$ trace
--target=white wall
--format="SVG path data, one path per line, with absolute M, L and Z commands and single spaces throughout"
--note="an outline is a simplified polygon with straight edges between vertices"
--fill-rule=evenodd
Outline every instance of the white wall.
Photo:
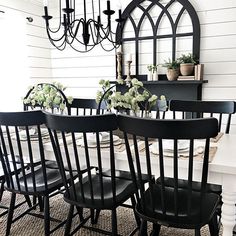
M 45 30 L 43 26 L 43 19 L 41 18 L 42 12 L 42 7 L 38 5 L 33 4 L 29 1 L 19 0 L 4 1 L 0 0 L 0 10 L 6 11 L 4 14 L 0 12 L 0 28 L 1 32 L 0 43 L 0 63 L 1 67 L 0 74 L 1 81 L 0 104 L 0 111 L 15 110 L 22 110 L 22 99 L 25 95 L 29 86 L 40 81 L 47 81 L 52 78 L 51 69 L 51 61 L 50 46 L 46 37 Z M 29 23 L 26 19 L 26 17 L 33 17 L 33 22 Z

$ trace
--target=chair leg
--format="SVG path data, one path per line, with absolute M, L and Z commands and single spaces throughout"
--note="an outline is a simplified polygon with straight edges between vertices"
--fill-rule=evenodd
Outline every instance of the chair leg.
M 0 182 L 0 202 L 1 202 L 4 190 L 4 181 Z
M 100 213 L 101 210 L 98 210 L 90 209 L 91 213 L 91 224 L 97 224 Z
M 64 236 L 69 236 L 70 234 L 71 227 L 72 221 L 74 210 L 74 205 L 70 205 L 69 213 L 68 213 L 65 229 Z
M 50 215 L 49 200 L 49 196 L 44 196 L 44 228 L 45 236 L 49 236 L 50 234 Z
M 153 229 L 150 235 L 151 236 L 159 236 L 160 231 L 161 227 L 159 224 L 154 224 L 153 222 Z
M 131 200 L 132 205 L 135 218 L 138 228 L 141 224 L 141 221 L 139 217 L 135 211 L 136 201 L 135 202 L 135 197 L 133 196 L 132 195 Z
M 117 236 L 118 235 L 117 226 L 117 218 L 116 209 L 113 209 L 112 212 L 112 236 Z
M 195 236 L 201 236 L 200 229 L 195 229 Z
M 10 235 L 10 231 L 13 218 L 14 209 L 15 207 L 16 193 L 12 193 L 11 195 L 11 199 L 9 208 L 8 213 L 7 223 L 6 232 L 6 236 Z
M 209 227 L 210 233 L 211 236 L 218 236 L 219 234 L 218 223 L 217 219 L 217 215 L 215 213 L 215 215 L 209 223 Z
M 94 220 L 94 224 L 97 224 L 98 222 L 98 220 L 101 210 L 96 210 Z
M 32 204 L 29 196 L 28 195 L 24 195 L 24 196 L 29 207 L 30 209 L 32 206 Z
M 83 221 L 84 220 L 83 213 L 83 208 L 81 208 L 77 206 L 76 208 L 79 215 L 80 221 Z
M 90 209 L 91 220 L 90 218 L 91 222 L 91 224 L 95 224 L 94 221 L 94 214 L 95 210 L 94 209 Z
M 147 221 L 146 221 L 142 219 L 141 222 L 141 224 L 139 232 L 139 236 L 147 236 L 148 235 L 147 232 Z
M 33 196 L 33 204 L 34 206 L 37 202 L 37 197 L 35 196 Z M 36 207 L 32 208 L 35 210 L 36 210 Z
M 44 210 L 44 206 L 43 201 L 44 203 L 43 198 L 44 197 L 38 196 L 38 200 L 40 212 L 43 212 Z

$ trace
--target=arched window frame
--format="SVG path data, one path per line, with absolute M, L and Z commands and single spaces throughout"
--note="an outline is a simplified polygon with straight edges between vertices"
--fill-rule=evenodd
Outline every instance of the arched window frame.
M 192 53 L 195 57 L 197 61 L 199 61 L 200 51 L 200 24 L 198 16 L 194 8 L 191 3 L 187 0 L 171 0 L 164 6 L 157 0 L 148 0 L 151 4 L 145 9 L 141 4 L 147 0 L 133 0 L 125 9 L 122 14 L 124 21 L 121 26 L 117 28 L 116 33 L 117 39 L 121 39 L 121 45 L 125 42 L 131 41 L 135 41 L 135 73 L 137 77 L 139 74 L 139 43 L 141 40 L 145 40 L 149 39 L 153 40 L 153 64 L 157 64 L 157 58 L 156 54 L 157 50 L 157 39 L 168 38 L 172 38 L 172 60 L 176 60 L 176 39 L 180 37 L 185 37 L 192 36 Z M 192 24 L 192 32 L 184 33 L 177 33 L 178 24 L 181 17 L 186 10 L 191 20 Z M 157 35 L 158 27 L 162 18 L 164 14 L 168 17 L 171 25 L 172 31 L 172 35 Z M 140 37 L 139 34 L 145 16 L 149 18 L 153 31 L 153 35 L 149 36 Z M 179 12 L 175 22 L 173 20 L 169 12 L 168 13 L 168 8 L 175 2 L 181 3 L 182 7 Z M 123 33 L 125 25 L 128 19 L 129 19 L 133 27 L 135 36 L 130 38 L 123 38 Z M 149 15 L 149 10 L 155 5 L 156 5 L 162 8 L 162 11 L 158 17 L 157 21 L 158 22 L 154 23 L 150 14 Z M 137 8 L 142 9 L 143 13 L 137 25 L 134 20 L 131 16 L 131 13 Z

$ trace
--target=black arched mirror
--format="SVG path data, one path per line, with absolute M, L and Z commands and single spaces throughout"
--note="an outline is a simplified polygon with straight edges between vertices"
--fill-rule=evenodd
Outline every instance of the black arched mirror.
M 138 77 L 140 75 L 147 74 L 147 65 L 152 64 L 163 64 L 165 60 L 178 58 L 182 54 L 191 53 L 195 56 L 196 60 L 199 60 L 200 46 L 200 23 L 196 11 L 188 0 L 173 0 L 169 1 L 149 0 L 133 0 L 125 9 L 122 15 L 124 20 L 122 27 L 116 29 L 117 38 L 121 38 L 122 45 L 124 54 L 131 53 L 133 56 L 131 68 L 131 73 Z M 159 74 L 164 74 L 163 68 L 159 66 Z M 123 73 L 124 75 L 125 61 L 125 54 L 123 60 Z

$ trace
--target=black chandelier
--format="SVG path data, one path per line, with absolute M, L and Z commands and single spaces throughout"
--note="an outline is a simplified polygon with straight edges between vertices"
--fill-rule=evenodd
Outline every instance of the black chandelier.
M 59 25 L 56 27 L 49 26 L 49 22 L 53 17 L 48 14 L 48 1 L 44 0 L 44 9 L 45 15 L 42 17 L 45 19 L 46 27 L 47 34 L 49 39 L 53 46 L 60 50 L 64 50 L 67 44 L 71 46 L 75 50 L 79 52 L 87 52 L 92 50 L 95 46 L 100 44 L 102 48 L 106 51 L 110 51 L 114 49 L 119 47 L 120 43 L 120 39 L 116 39 L 115 32 L 112 31 L 111 22 L 111 16 L 116 12 L 110 8 L 110 0 L 107 0 L 107 9 L 103 11 L 104 16 L 102 18 L 101 9 L 101 0 L 95 0 L 97 3 L 96 9 L 94 0 L 89 1 L 89 4 L 87 0 L 83 0 L 83 17 L 76 18 L 80 14 L 76 10 L 75 2 L 78 4 L 78 0 L 65 0 L 65 6 L 62 5 L 62 0 L 59 0 Z M 121 27 L 123 21 L 121 14 L 121 9 L 118 10 L 119 16 L 116 20 L 118 24 L 117 27 Z M 105 26 L 102 21 L 106 17 L 107 19 Z M 89 8 L 93 12 L 89 14 L 88 13 Z M 97 11 L 97 17 L 95 15 Z

